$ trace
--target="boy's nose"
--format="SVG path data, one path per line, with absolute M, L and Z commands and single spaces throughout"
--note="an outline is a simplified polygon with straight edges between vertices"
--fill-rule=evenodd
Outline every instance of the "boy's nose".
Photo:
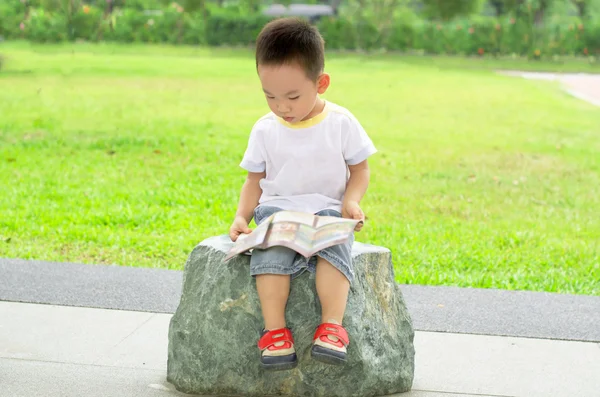
M 286 113 L 290 111 L 291 109 L 286 105 L 278 105 L 277 107 L 278 111 L 282 113 Z

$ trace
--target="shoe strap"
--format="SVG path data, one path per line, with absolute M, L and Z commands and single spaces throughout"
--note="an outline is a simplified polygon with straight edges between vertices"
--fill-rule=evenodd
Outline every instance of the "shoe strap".
M 347 332 L 344 327 L 340 325 L 331 323 L 323 323 L 318 326 L 314 336 L 312 340 L 316 340 L 324 336 L 329 336 L 329 335 L 337 337 L 345 346 L 349 346 L 349 337 Z
M 258 348 L 262 351 L 275 344 L 281 342 L 289 342 L 294 344 L 294 341 L 291 330 L 288 328 L 280 328 L 282 329 L 271 330 L 262 335 L 258 342 Z

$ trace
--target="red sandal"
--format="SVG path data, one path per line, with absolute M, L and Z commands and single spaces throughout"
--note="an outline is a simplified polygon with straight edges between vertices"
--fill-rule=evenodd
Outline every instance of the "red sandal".
M 338 365 L 342 365 L 346 363 L 346 348 L 349 344 L 349 339 L 346 329 L 340 325 L 332 323 L 324 323 L 318 326 L 313 338 L 313 345 L 311 350 L 311 354 L 314 359 L 329 364 Z
M 286 370 L 295 368 L 298 364 L 297 357 L 294 347 L 294 341 L 291 330 L 288 327 L 269 331 L 264 330 L 258 343 L 258 347 L 261 352 L 261 361 L 262 367 L 266 370 Z

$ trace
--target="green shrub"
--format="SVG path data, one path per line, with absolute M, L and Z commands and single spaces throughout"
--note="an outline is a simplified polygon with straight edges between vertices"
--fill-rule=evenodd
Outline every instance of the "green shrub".
M 500 50 L 500 44 L 502 37 L 502 31 L 501 26 L 497 20 L 493 18 L 476 18 L 471 21 L 467 30 L 469 37 L 465 46 L 465 52 L 470 55 L 497 54 Z
M 106 40 L 129 43 L 134 42 L 165 43 L 178 44 L 205 44 L 205 26 L 202 14 L 198 12 L 190 14 L 178 11 L 176 7 L 170 7 L 159 12 L 147 13 L 126 9 L 116 13 L 103 23 L 103 36 Z
M 30 12 L 29 19 L 24 23 L 25 27 L 25 37 L 31 41 L 43 43 L 48 42 L 60 42 L 68 39 L 67 19 L 63 14 L 47 12 L 41 9 L 31 9 Z
M 547 56 L 577 55 L 600 55 L 600 16 L 581 19 L 576 17 L 560 15 L 547 19 L 544 25 L 534 24 L 533 12 L 523 11 L 519 18 L 504 16 L 499 18 L 476 16 L 444 22 L 429 21 L 418 18 L 414 13 L 398 11 L 391 25 L 381 30 L 367 16 L 321 18 L 317 25 L 325 40 L 327 49 L 336 50 L 373 50 L 384 48 L 394 51 L 416 50 L 432 54 L 484 55 L 488 54 L 525 55 L 535 58 Z M 246 46 L 254 43 L 259 31 L 272 18 L 259 14 L 247 14 L 239 4 L 222 8 L 210 2 L 204 12 L 198 7 L 186 10 L 176 2 L 161 8 L 159 0 L 112 0 L 117 7 L 112 15 L 104 16 L 105 0 L 88 1 L 91 5 L 82 5 L 68 18 L 60 6 L 51 11 L 31 7 L 25 20 L 27 7 L 19 0 L 0 0 L 0 36 L 5 39 L 24 38 L 37 42 L 56 42 L 66 40 L 74 40 L 163 43 L 217 46 L 221 45 Z M 43 4 L 30 0 L 28 4 Z
M 174 44 L 181 43 L 183 40 L 184 18 L 184 14 L 171 7 L 162 13 L 163 14 L 155 18 L 155 22 L 151 30 L 153 37 L 153 41 Z
M 371 50 L 383 47 L 384 45 L 383 35 L 377 28 L 373 22 L 365 18 L 357 18 L 353 21 L 343 18 L 325 18 L 319 22 L 318 27 L 322 34 L 326 43 L 327 49 L 332 49 L 353 50 L 357 49 L 366 50 Z
M 585 55 L 595 55 L 600 56 L 600 17 L 596 18 L 587 20 L 584 25 L 584 32 L 583 36 L 584 48 L 582 51 Z
M 477 34 L 479 34 L 472 25 L 471 21 L 467 20 L 459 20 L 453 24 L 449 24 L 448 29 L 442 29 L 443 32 L 447 32 L 444 36 L 444 42 L 446 50 L 445 53 L 450 54 L 455 54 L 466 55 L 472 53 L 473 41 L 473 37 Z
M 272 19 L 263 15 L 241 15 L 226 13 L 219 13 L 208 16 L 206 27 L 206 41 L 210 46 L 227 45 L 248 45 L 254 42 L 262 27 Z
M 112 0 L 118 7 L 132 10 L 136 11 L 151 10 L 157 10 L 161 9 L 165 2 L 160 0 Z M 100 1 L 103 3 L 106 1 L 102 0 Z
M 151 41 L 151 32 L 149 32 L 154 23 L 154 18 L 137 11 L 125 9 L 113 15 L 110 22 L 111 30 L 105 31 L 104 36 L 106 40 L 129 43 L 137 41 L 147 42 Z
M 96 7 L 92 7 L 86 5 L 74 12 L 71 18 L 68 35 L 73 39 L 80 39 L 92 41 L 97 41 L 99 37 L 99 31 L 101 27 L 103 19 L 103 11 Z
M 469 24 L 462 21 L 455 21 L 451 23 L 444 24 L 437 22 L 432 22 L 426 21 L 417 25 L 415 32 L 415 38 L 414 42 L 415 48 L 429 54 L 466 54 L 471 45 L 472 38 L 469 29 Z
M 377 49 L 382 47 L 383 43 L 383 37 L 381 33 L 373 22 L 365 18 L 361 18 L 354 21 L 356 27 L 357 47 L 363 50 L 372 50 Z
M 318 24 L 318 27 L 325 41 L 327 49 L 353 50 L 357 48 L 357 33 L 355 25 L 345 18 L 322 18 Z
M 415 38 L 415 24 L 400 21 L 393 24 L 390 30 L 389 35 L 386 42 L 386 48 L 393 51 L 406 51 L 410 49 L 414 48 Z
M 446 49 L 447 35 L 451 34 L 450 25 L 443 25 L 440 23 L 433 23 L 426 21 L 417 24 L 415 31 L 416 31 L 414 44 L 416 50 L 421 50 L 429 54 L 437 54 L 450 52 Z
M 25 6 L 18 0 L 5 0 L 0 2 L 0 37 L 7 39 L 12 39 L 19 38 L 24 36 L 24 32 L 21 28 L 21 24 L 24 20 L 25 10 Z
M 510 17 L 502 23 L 502 31 L 503 33 L 500 48 L 501 53 L 506 54 L 514 54 L 523 55 L 529 53 L 534 44 L 533 31 L 533 25 L 528 21 L 520 20 Z
M 191 14 L 187 13 L 184 16 L 184 22 L 183 35 L 182 39 L 184 44 L 195 45 L 199 45 L 206 44 L 206 37 L 205 24 L 203 15 L 199 11 Z
M 585 38 L 582 24 L 578 20 L 567 24 L 554 24 L 548 28 L 547 47 L 548 54 L 555 55 L 580 55 L 585 47 Z
M 467 15 L 475 13 L 482 8 L 482 0 L 422 0 L 422 1 L 426 15 L 434 19 L 438 19 L 449 20 L 460 15 Z

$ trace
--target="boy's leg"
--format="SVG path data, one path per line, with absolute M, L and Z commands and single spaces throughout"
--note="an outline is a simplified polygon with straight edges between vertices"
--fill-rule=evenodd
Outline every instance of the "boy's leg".
M 316 283 L 317 291 L 322 307 L 322 320 L 321 324 L 327 324 L 318 327 L 315 336 L 311 353 L 312 357 L 325 363 L 338 365 L 346 363 L 346 346 L 349 342 L 346 330 L 342 327 L 342 323 L 346 307 L 350 284 L 348 278 L 328 261 L 318 256 L 316 274 Z
M 284 370 L 291 369 L 297 366 L 297 358 L 293 342 L 293 337 L 290 330 L 286 328 L 285 317 L 285 310 L 290 288 L 290 275 L 266 274 L 256 275 L 256 284 L 264 320 L 265 326 L 258 344 L 261 351 L 261 362 L 264 369 L 271 370 Z
M 261 362 L 264 369 L 269 370 L 284 370 L 291 369 L 297 366 L 297 357 L 294 346 L 292 331 L 286 327 L 285 314 L 290 288 L 291 275 L 281 273 L 287 271 L 288 264 L 291 265 L 295 256 L 295 252 L 284 247 L 273 247 L 266 250 L 257 250 L 253 251 L 251 263 L 251 272 L 255 276 L 256 286 L 264 322 L 264 327 L 257 345 L 261 353 Z
M 275 246 L 265 250 L 255 249 L 252 253 L 250 264 L 250 274 L 255 277 L 257 291 L 264 321 L 264 329 L 258 342 L 258 346 L 261 352 L 261 362 L 264 369 L 271 370 L 282 370 L 294 368 L 297 364 L 297 357 L 295 352 L 293 336 L 290 329 L 286 327 L 285 312 L 289 295 L 291 278 L 290 273 L 297 252 L 285 247 Z M 255 219 L 257 224 L 261 224 L 263 220 L 282 209 L 274 207 L 258 207 L 255 211 Z
M 251 274 L 255 276 L 257 289 L 264 321 L 264 326 L 265 330 L 272 330 L 286 327 L 285 318 L 285 310 L 289 294 L 291 276 L 284 274 L 288 267 L 292 265 L 296 253 L 288 248 L 276 246 L 266 250 L 257 249 L 253 251 L 250 264 Z M 270 216 L 283 210 L 277 207 L 265 206 L 261 206 L 255 209 L 254 216 L 256 223 L 260 224 Z M 280 265 L 273 265 L 275 263 Z
M 273 330 L 286 327 L 285 316 L 285 310 L 289 294 L 290 286 L 290 275 L 263 274 L 256 276 L 256 285 L 264 321 L 266 330 Z
M 349 281 L 343 273 L 322 257 L 318 257 L 316 269 L 316 287 L 322 309 L 322 323 L 333 323 L 342 324 L 347 302 L 350 285 Z

